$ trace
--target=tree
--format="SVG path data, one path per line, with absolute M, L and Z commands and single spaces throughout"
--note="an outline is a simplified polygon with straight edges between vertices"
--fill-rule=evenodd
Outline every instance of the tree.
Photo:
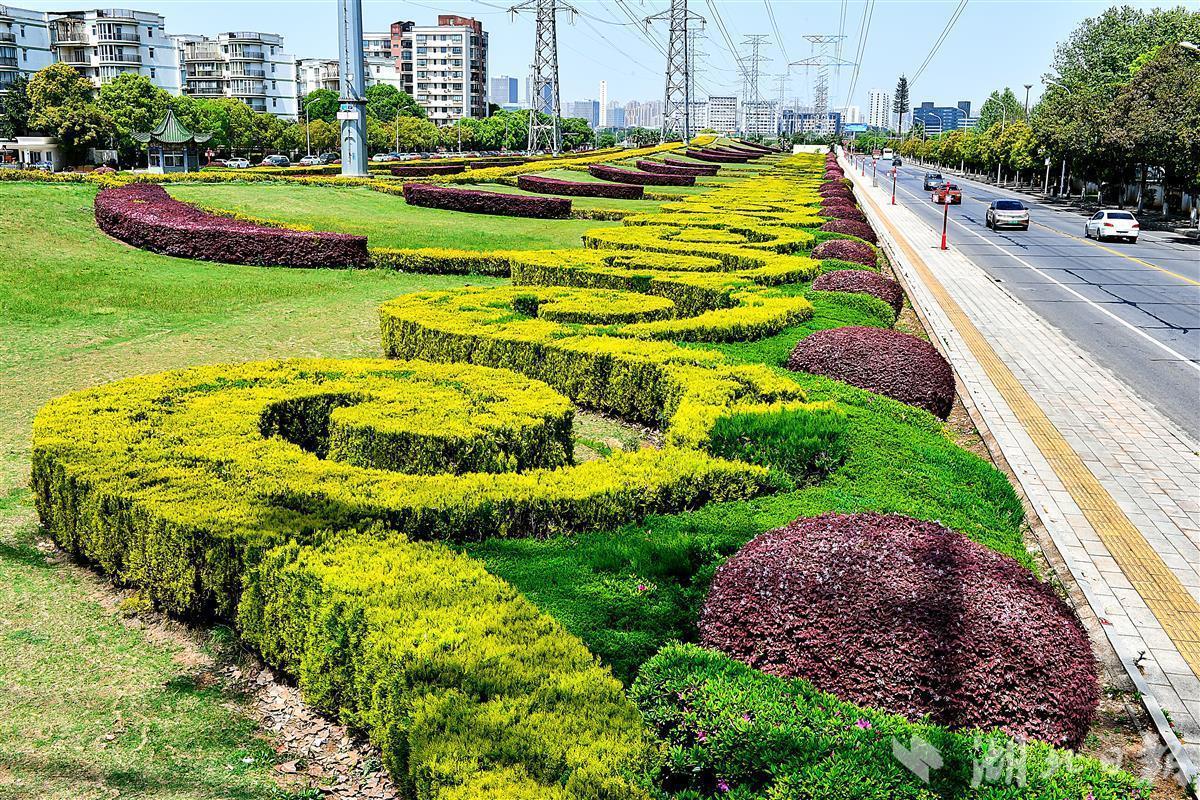
M 340 103 L 337 91 L 326 89 L 317 89 L 305 96 L 302 101 L 302 109 L 307 111 L 309 120 L 321 119 L 331 123 L 336 121 Z
M 410 95 L 389 84 L 374 84 L 366 89 L 365 94 L 367 116 L 383 122 L 390 122 L 398 116 L 410 116 L 424 119 L 427 115 L 425 109 L 418 104 Z M 310 119 L 313 113 L 310 109 Z
M 1200 14 L 1183 8 L 1141 10 L 1128 6 L 1112 7 L 1097 17 L 1085 19 L 1074 31 L 1068 40 L 1058 46 L 1052 64 L 1056 80 L 1069 86 L 1118 87 L 1128 81 L 1130 66 L 1140 57 L 1154 48 L 1184 40 L 1200 40 Z
M 598 132 L 595 138 L 595 143 L 598 148 L 605 148 L 615 146 L 616 142 L 616 135 L 610 130 L 606 131 Z
M 981 106 L 976 127 L 983 130 L 987 130 L 997 123 L 1004 125 L 1024 117 L 1023 107 L 1011 89 L 1006 86 L 1003 91 L 993 91 Z
M 903 131 L 904 114 L 908 112 L 910 99 L 908 82 L 906 76 L 902 75 L 899 79 L 895 91 L 893 103 L 893 112 L 898 114 L 898 133 L 902 135 Z
M 588 121 L 581 118 L 563 118 L 561 124 L 562 146 L 564 150 L 575 150 L 588 143 L 593 141 L 594 134 Z
M 31 105 L 28 93 L 28 79 L 19 72 L 17 77 L 9 84 L 6 92 L 0 95 L 0 139 L 10 139 L 27 134 L 29 130 L 28 126 L 31 115 Z
M 149 130 L 164 116 L 170 104 L 170 96 L 163 90 L 153 85 L 147 77 L 136 73 L 124 73 L 104 84 L 99 90 L 96 107 L 112 121 L 117 135 L 117 145 L 122 161 L 132 161 L 142 148 L 129 136 L 132 132 Z
M 100 111 L 92 101 L 93 87 L 89 80 L 67 64 L 57 63 L 38 71 L 29 82 L 28 91 L 30 106 L 29 127 L 58 138 L 60 147 L 67 162 L 71 164 L 81 163 L 88 149 L 104 144 L 114 131 L 113 121 Z

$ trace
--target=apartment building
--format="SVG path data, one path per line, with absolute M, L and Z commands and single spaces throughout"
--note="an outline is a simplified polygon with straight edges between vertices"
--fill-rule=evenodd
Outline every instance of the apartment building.
M 296 66 L 294 57 L 283 52 L 283 37 L 277 34 L 241 31 L 221 33 L 214 37 L 183 35 L 172 37 L 183 82 L 183 93 L 196 98 L 210 98 L 228 97 L 241 100 L 255 110 L 293 119 L 297 116 Z
M 485 118 L 488 112 L 488 82 L 487 78 L 488 36 L 479 20 L 455 15 L 439 15 L 437 25 L 424 26 L 411 22 L 396 22 L 391 25 L 391 50 L 398 63 L 403 88 L 427 111 L 430 120 L 439 125 L 449 124 L 463 117 Z
M 892 128 L 893 113 L 892 108 L 891 96 L 888 92 L 878 89 L 871 89 L 868 94 L 868 102 L 867 123 L 870 127 L 887 130 Z
M 742 123 L 740 129 L 746 136 L 773 136 L 777 133 L 778 125 L 776 103 L 772 101 L 760 101 L 742 103 Z
M 710 96 L 707 101 L 707 116 L 706 127 L 725 135 L 732 134 L 738 130 L 739 106 L 738 96 Z
M 30 78 L 34 72 L 51 64 L 53 60 L 49 30 L 43 13 L 0 5 L 0 93 L 19 76 Z
M 392 59 L 391 38 L 391 32 L 363 32 L 363 38 L 364 58 L 369 59 Z
M 297 97 L 302 99 L 316 89 L 325 89 L 340 93 L 340 65 L 337 59 L 306 58 L 297 60 L 295 65 Z M 364 58 L 364 73 L 365 85 L 385 84 L 394 86 L 398 90 L 407 91 L 404 86 L 401 73 L 397 70 L 395 60 L 389 57 L 383 58 L 372 56 Z
M 122 74 L 130 73 L 145 75 L 155 85 L 172 94 L 179 94 L 181 88 L 176 46 L 166 32 L 164 17 L 156 13 L 121 9 L 101 9 L 64 13 L 46 13 L 45 18 L 49 33 L 53 60 L 67 64 L 77 69 L 98 87 Z

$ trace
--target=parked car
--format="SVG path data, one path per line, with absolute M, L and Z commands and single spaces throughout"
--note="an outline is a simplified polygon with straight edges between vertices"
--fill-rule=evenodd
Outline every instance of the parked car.
M 226 167 L 235 169 L 248 168 L 251 166 L 249 160 L 242 158 L 233 158 L 226 160 L 225 165 Z
M 923 187 L 925 191 L 932 191 L 942 186 L 946 182 L 940 172 L 926 172 L 924 178 L 924 182 Z
M 1140 225 L 1133 214 L 1127 211 L 1107 209 L 1096 212 L 1085 224 L 1085 237 L 1099 240 L 1120 238 L 1125 239 L 1136 244 L 1140 230 Z
M 990 202 L 985 217 L 985 225 L 993 230 L 997 230 L 1001 228 L 1016 228 L 1022 230 L 1028 230 L 1030 222 L 1029 210 L 1018 200 L 1001 199 Z
M 303 158 L 298 162 L 300 166 L 317 166 L 323 164 L 319 156 L 310 155 Z
M 944 182 L 942 185 L 935 188 L 931 196 L 932 201 L 936 204 L 961 204 L 962 200 L 962 194 L 960 189 L 956 183 Z
M 212 159 L 207 162 L 206 166 L 213 167 L 219 167 L 223 168 L 228 166 L 228 162 L 223 159 Z
M 260 164 L 260 166 L 272 167 L 287 167 L 291 165 L 290 159 L 282 155 L 266 155 Z
M 326 165 L 334 163 L 340 163 L 340 154 L 338 153 L 329 152 L 320 155 L 319 160 L 321 164 Z
M 389 162 L 397 160 L 397 157 L 390 153 L 380 153 L 373 156 L 372 160 L 376 162 Z

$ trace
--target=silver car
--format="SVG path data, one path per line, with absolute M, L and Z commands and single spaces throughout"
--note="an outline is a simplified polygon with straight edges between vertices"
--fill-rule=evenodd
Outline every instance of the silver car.
M 985 217 L 985 226 L 994 230 L 998 230 L 1002 228 L 1013 228 L 1023 230 L 1028 230 L 1030 223 L 1030 217 L 1029 210 L 1019 200 L 1000 199 L 991 201 L 987 209 Z
M 1106 210 L 1097 211 L 1085 224 L 1085 237 L 1092 238 L 1102 241 L 1106 239 L 1123 239 L 1136 244 L 1140 230 L 1140 225 L 1132 213 L 1122 210 Z

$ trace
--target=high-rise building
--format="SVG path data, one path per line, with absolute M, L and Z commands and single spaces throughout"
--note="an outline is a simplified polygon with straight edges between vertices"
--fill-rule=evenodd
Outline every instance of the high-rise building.
M 297 117 L 296 61 L 293 56 L 283 52 L 283 37 L 276 33 L 242 32 L 220 33 L 215 39 L 203 36 L 183 35 L 171 37 L 183 80 L 183 93 L 196 98 L 228 97 L 241 100 L 255 110 L 290 118 Z
M 519 86 L 517 78 L 505 75 L 490 77 L 489 84 L 489 102 L 502 106 L 517 104 L 519 100 Z
M 691 128 L 694 132 L 708 128 L 708 103 L 704 101 L 694 101 L 689 104 L 689 112 Z
M 926 101 L 912 108 L 912 123 L 921 123 L 927 135 L 935 135 L 964 127 L 964 122 L 970 115 L 971 103 L 967 101 L 960 101 L 956 106 L 935 106 L 932 102 Z
M 0 6 L 0 92 L 4 91 L 19 75 L 28 78 L 36 71 L 50 65 L 53 61 L 49 29 L 43 12 Z
M 472 18 L 444 14 L 438 16 L 437 25 L 423 26 L 410 22 L 396 22 L 391 25 L 391 50 L 398 63 L 403 86 L 427 112 L 430 120 L 439 125 L 449 124 L 463 117 L 485 118 L 488 112 L 488 93 L 487 70 L 488 36 L 479 21 Z
M 876 89 L 871 89 L 868 94 L 868 102 L 867 123 L 870 127 L 887 130 L 892 128 L 892 106 L 890 94 L 884 90 Z
M 173 94 L 180 94 L 180 72 L 175 45 L 165 31 L 165 19 L 157 13 L 120 9 L 102 9 L 63 13 L 49 13 L 45 15 L 54 60 L 73 66 L 98 87 L 120 75 L 130 73 L 144 75 L 155 85 Z
M 756 135 L 767 136 L 774 136 L 777 132 L 776 101 L 759 101 L 754 103 L 748 102 L 742 103 L 742 121 L 740 129 L 745 135 L 752 136 Z
M 829 109 L 840 114 L 842 119 L 845 124 L 855 124 L 863 122 L 863 118 L 861 108 L 857 106 L 852 105 L 839 108 Z
M 715 96 L 709 95 L 707 103 L 707 127 L 719 133 L 727 135 L 732 134 L 738 130 L 738 120 L 739 102 L 737 96 Z
M 393 59 L 391 47 L 391 32 L 364 32 L 362 36 L 365 59 Z
M 307 58 L 296 60 L 296 85 L 297 97 L 301 100 L 314 90 L 323 89 L 340 92 L 340 65 L 337 59 Z M 396 63 L 392 58 L 364 57 L 364 77 L 366 86 L 381 84 L 391 85 L 404 92 L 402 76 L 396 67 Z
M 564 110 L 564 116 L 570 118 L 580 118 L 586 120 L 591 127 L 595 128 L 599 126 L 600 110 L 600 105 L 598 101 L 594 100 L 583 100 L 581 101 L 574 101 L 567 104 Z
M 626 121 L 625 108 L 615 103 L 610 103 L 607 113 L 607 126 L 616 129 L 622 129 L 626 127 Z
M 598 127 L 606 127 L 610 124 L 608 120 L 608 110 L 607 81 L 602 79 L 599 83 L 598 115 L 597 124 Z

